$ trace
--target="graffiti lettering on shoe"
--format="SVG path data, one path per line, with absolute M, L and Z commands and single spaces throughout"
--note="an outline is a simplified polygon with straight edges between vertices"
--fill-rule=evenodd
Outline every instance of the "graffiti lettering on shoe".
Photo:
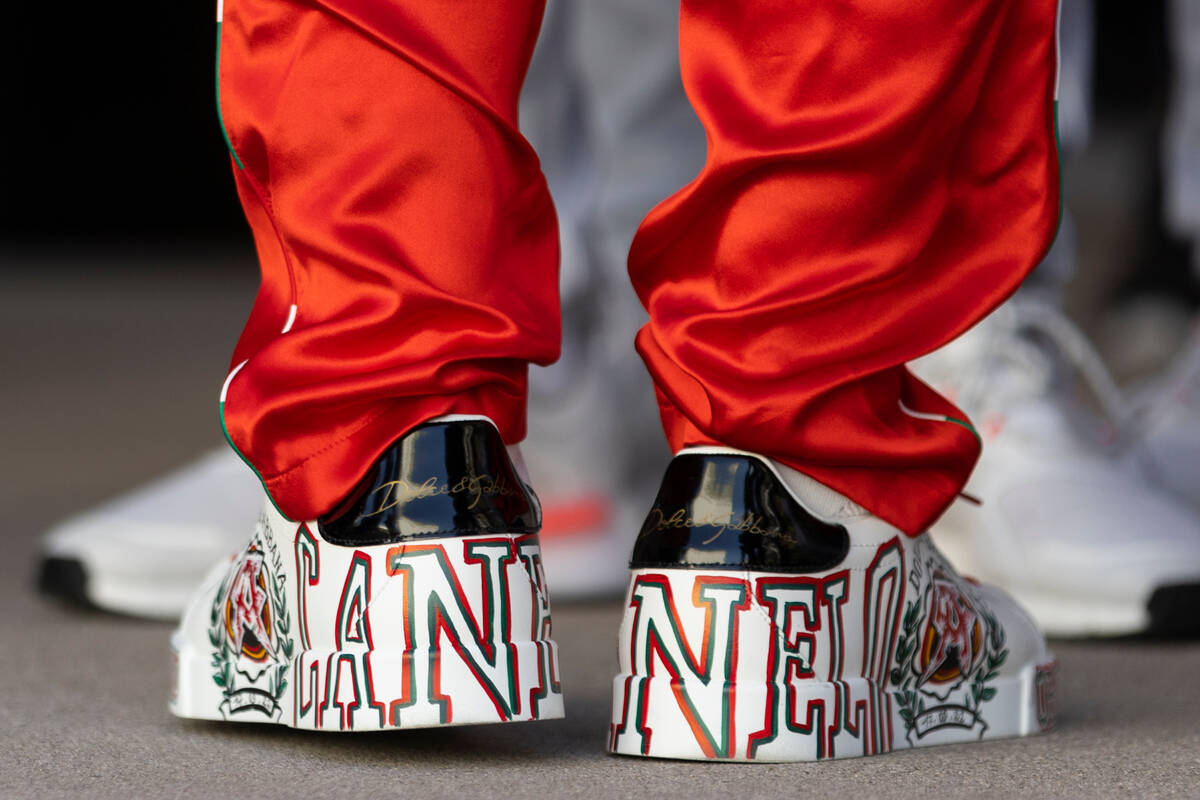
M 404 544 L 389 548 L 383 560 L 355 550 L 345 571 L 324 576 L 330 556 L 310 534 L 297 531 L 297 563 L 309 565 L 308 580 L 299 581 L 297 604 L 308 609 L 337 605 L 333 631 L 311 630 L 311 616 L 301 625 L 306 642 L 334 638 L 334 653 L 306 648 L 297 659 L 297 672 L 302 676 L 297 690 L 294 723 L 299 727 L 350 729 L 360 727 L 361 715 L 371 716 L 369 727 L 407 726 L 456 723 L 465 704 L 475 718 L 483 707 L 497 720 L 537 717 L 550 695 L 561 695 L 556 653 L 550 640 L 550 609 L 536 536 L 472 537 L 445 543 Z M 373 609 L 386 609 L 387 631 L 371 620 Z M 328 592 L 340 586 L 340 598 L 334 604 Z M 383 585 L 373 579 L 376 569 L 383 573 Z
M 303 523 L 294 535 L 295 590 L 284 596 L 282 563 L 265 521 L 260 521 L 260 531 L 226 578 L 214 606 L 212 628 L 214 680 L 224 693 L 221 712 L 226 718 L 277 720 L 286 708 L 295 727 L 348 730 L 452 724 L 457 722 L 538 718 L 552 704 L 560 716 L 561 688 L 544 573 L 536 535 L 499 535 L 356 549 L 325 544 Z M 297 608 L 296 642 L 292 637 L 289 604 Z
M 681 600 L 679 574 L 646 572 L 635 576 L 629 599 L 631 611 L 622 630 L 622 664 L 630 667 L 616 691 L 618 712 L 610 729 L 610 749 L 621 751 L 620 740 L 633 736 L 641 753 L 651 753 L 656 726 L 666 723 L 665 735 L 674 738 L 686 727 L 704 758 L 775 758 L 780 751 L 809 750 L 811 758 L 832 758 L 839 748 L 851 748 L 863 754 L 890 750 L 891 730 L 884 684 L 904 591 L 903 552 L 894 540 L 881 548 L 869 570 L 857 572 L 863 599 L 865 679 L 852 676 L 860 665 L 846 664 L 847 604 L 854 574 L 844 570 L 818 577 L 766 575 L 722 576 L 690 572 L 690 603 Z M 802 704 L 796 702 L 795 681 L 808 681 L 822 691 Z M 757 723 L 738 732 L 739 706 L 742 721 L 757 719 Z M 668 681 L 657 678 L 664 670 Z M 680 714 L 685 725 L 674 722 Z
M 931 741 L 951 741 L 943 731 L 956 730 L 982 736 L 1000 668 L 1007 656 L 1002 629 L 972 587 L 959 580 L 932 547 L 894 538 L 877 546 L 858 566 L 816 575 L 785 575 L 753 572 L 713 574 L 698 570 L 642 570 L 635 572 L 620 638 L 621 673 L 614 685 L 614 711 L 608 747 L 617 752 L 673 757 L 719 759 L 806 760 L 881 753 L 928 736 Z

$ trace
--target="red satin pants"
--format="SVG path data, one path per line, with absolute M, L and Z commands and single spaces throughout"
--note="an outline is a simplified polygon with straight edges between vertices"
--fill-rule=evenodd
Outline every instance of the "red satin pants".
M 683 84 L 708 133 L 709 153 L 701 175 L 648 214 L 630 250 L 629 273 L 650 317 L 636 344 L 654 379 L 670 445 L 719 443 L 772 456 L 840 491 L 911 534 L 926 527 L 961 489 L 980 448 L 962 413 L 913 377 L 902 365 L 955 337 L 1008 296 L 1049 247 L 1060 210 L 1053 109 L 1056 61 L 1054 0 L 931 0 L 921 3 L 824 0 L 683 0 L 680 33 Z M 527 365 L 556 359 L 559 335 L 556 217 L 536 155 L 517 130 L 517 99 L 541 18 L 543 0 L 309 0 L 225 0 L 217 87 L 238 190 L 256 240 L 263 282 L 222 395 L 224 425 L 233 445 L 253 464 L 281 511 L 291 518 L 313 518 L 332 508 L 397 436 L 430 417 L 450 413 L 486 414 L 510 443 L 524 437 Z

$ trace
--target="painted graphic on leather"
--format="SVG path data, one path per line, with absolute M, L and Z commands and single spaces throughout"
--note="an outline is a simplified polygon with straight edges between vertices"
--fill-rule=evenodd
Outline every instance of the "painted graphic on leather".
M 891 675 L 892 691 L 909 740 L 923 737 L 936 730 L 955 726 L 983 736 L 988 728 L 982 705 L 997 695 L 992 685 L 1008 655 L 1003 628 L 967 581 L 960 579 L 933 548 L 922 548 L 921 556 L 914 562 L 909 578 L 916 597 L 906 606 Z
M 972 584 L 958 577 L 928 540 L 905 541 L 897 537 L 880 544 L 847 567 L 818 575 L 712 572 L 696 569 L 635 570 L 620 636 L 620 672 L 615 682 L 609 749 L 619 753 L 711 759 L 813 760 L 888 752 L 898 746 L 976 740 L 993 728 L 1012 736 L 1021 723 L 1026 696 L 1010 664 L 1004 629 Z M 1040 727 L 1053 724 L 1053 663 L 1038 667 Z
M 642 572 L 633 578 L 621 643 L 622 676 L 616 681 L 610 750 L 662 755 L 654 736 L 694 742 L 694 753 L 672 751 L 664 754 L 680 757 L 771 759 L 795 760 L 797 751 L 812 760 L 844 755 L 886 752 L 892 749 L 891 703 L 885 689 L 905 592 L 905 555 L 898 538 L 881 545 L 866 570 L 841 570 L 821 576 L 704 574 L 699 571 Z M 795 691 L 801 684 L 810 692 L 801 700 Z
M 303 524 L 295 535 L 295 560 L 299 578 L 295 592 L 299 638 L 304 646 L 295 659 L 296 677 L 292 724 L 297 727 L 342 730 L 449 724 L 461 721 L 501 721 L 561 715 L 561 687 L 551 625 L 549 598 L 536 535 L 505 535 L 403 543 L 392 546 L 349 550 L 323 543 Z
M 291 636 L 291 621 L 286 602 L 286 581 L 281 558 L 265 515 L 260 515 L 252 541 L 235 563 L 218 590 L 210 613 L 209 640 L 214 649 L 212 659 L 213 679 L 224 695 L 219 710 L 224 718 L 261 716 L 276 721 L 282 713 L 280 702 L 288 686 L 287 678 L 294 646 Z

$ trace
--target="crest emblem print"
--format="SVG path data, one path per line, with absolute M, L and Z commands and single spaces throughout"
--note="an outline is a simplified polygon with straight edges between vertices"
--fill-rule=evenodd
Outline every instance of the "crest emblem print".
M 254 538 L 227 575 L 217 592 L 210 616 L 209 640 L 214 649 L 212 658 L 213 680 L 221 688 L 224 698 L 219 708 L 224 718 L 261 716 L 274 721 L 281 715 L 280 701 L 285 693 L 294 645 L 290 637 L 290 616 L 287 610 L 282 561 L 265 518 L 261 516 Z
M 891 674 L 892 692 L 910 742 L 942 728 L 953 727 L 977 730 L 981 738 L 988 727 L 984 715 L 985 705 L 995 697 L 997 689 L 991 685 L 1008 656 L 1003 628 L 965 582 L 957 579 L 935 552 L 926 551 L 923 558 L 916 561 L 910 580 L 918 594 L 906 606 Z
M 927 614 L 925 628 L 917 654 L 917 665 L 920 674 L 916 684 L 936 693 L 933 687 L 946 686 L 951 690 L 966 676 L 975 670 L 983 653 L 983 622 L 969 599 L 944 572 L 935 569 L 926 597 Z
M 223 615 L 226 633 L 231 642 L 233 651 L 256 661 L 264 661 L 274 650 L 272 639 L 271 609 L 268 597 L 263 566 L 263 553 L 252 546 L 242 557 L 225 598 Z

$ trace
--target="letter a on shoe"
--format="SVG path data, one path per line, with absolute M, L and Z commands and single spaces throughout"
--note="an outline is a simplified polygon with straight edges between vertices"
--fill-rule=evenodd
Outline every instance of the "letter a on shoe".
M 418 427 L 391 446 L 340 508 L 318 521 L 290 523 L 267 503 L 248 546 L 236 558 L 215 568 L 194 596 L 170 642 L 177 665 L 170 710 L 182 717 L 282 724 L 298 728 L 334 731 L 361 731 L 556 718 L 563 715 L 556 646 L 550 637 L 550 608 L 537 537 L 540 513 L 535 496 L 518 474 L 495 427 L 486 418 L 444 418 Z
M 1003 592 L 959 577 L 926 534 L 910 537 L 808 477 L 758 456 L 721 447 L 682 450 L 669 465 L 658 495 L 634 547 L 624 619 L 619 633 L 619 673 L 614 681 L 609 750 L 620 754 L 689 759 L 804 761 L 876 754 L 903 748 L 1033 734 L 1054 726 L 1056 665 L 1035 625 Z

